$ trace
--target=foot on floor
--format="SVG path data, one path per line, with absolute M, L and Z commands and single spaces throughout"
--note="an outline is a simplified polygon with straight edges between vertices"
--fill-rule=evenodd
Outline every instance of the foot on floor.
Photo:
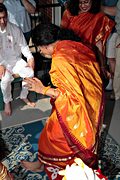
M 22 99 L 25 103 L 31 107 L 35 107 L 36 103 L 30 101 L 26 98 L 24 99 Z

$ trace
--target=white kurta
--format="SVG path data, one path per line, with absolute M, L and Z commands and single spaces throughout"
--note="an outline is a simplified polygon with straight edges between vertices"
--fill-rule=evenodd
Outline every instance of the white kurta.
M 2 32 L 0 28 L 0 65 L 4 65 L 6 67 L 6 71 L 5 76 L 2 77 L 1 82 L 1 88 L 3 95 L 3 99 L 5 103 L 12 101 L 11 90 L 11 82 L 12 82 L 14 78 L 13 78 L 12 74 L 19 74 L 19 76 L 23 78 L 28 77 L 33 77 L 34 73 L 32 69 L 28 67 L 26 67 L 27 63 L 22 59 L 21 58 L 21 52 L 27 59 L 27 61 L 32 58 L 33 58 L 32 54 L 29 49 L 25 40 L 24 36 L 22 32 L 17 26 L 13 24 L 8 22 L 7 25 L 6 29 Z M 21 99 L 26 98 L 28 93 L 28 89 L 27 88 L 23 86 L 22 89 L 20 97 Z

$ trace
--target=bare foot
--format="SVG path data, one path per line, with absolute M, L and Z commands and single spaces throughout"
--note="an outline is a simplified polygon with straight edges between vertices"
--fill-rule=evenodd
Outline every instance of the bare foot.
M 10 102 L 9 103 L 5 103 L 4 112 L 5 115 L 10 116 L 12 113 L 11 105 Z
M 24 167 L 25 168 L 28 170 L 35 172 L 40 172 L 44 171 L 44 164 L 39 161 L 33 162 L 25 161 L 21 161 L 21 163 Z
M 36 103 L 32 102 L 31 102 L 26 98 L 27 99 L 22 99 L 26 104 L 32 107 L 35 107 Z

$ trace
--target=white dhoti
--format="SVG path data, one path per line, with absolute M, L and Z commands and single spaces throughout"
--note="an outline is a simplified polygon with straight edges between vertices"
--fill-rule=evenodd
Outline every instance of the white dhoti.
M 4 103 L 10 103 L 8 102 L 12 101 L 11 87 L 11 83 L 14 79 L 13 74 L 17 74 L 24 79 L 24 78 L 28 77 L 32 77 L 34 76 L 34 72 L 31 68 L 27 66 L 27 62 L 26 62 L 22 59 L 16 62 L 15 66 L 8 65 L 6 68 L 6 71 L 4 76 L 2 77 L 1 82 L 1 90 L 3 94 L 3 97 Z M 20 94 L 20 98 L 23 99 L 27 98 L 28 92 L 28 88 L 26 87 L 24 82 L 22 82 L 22 89 Z

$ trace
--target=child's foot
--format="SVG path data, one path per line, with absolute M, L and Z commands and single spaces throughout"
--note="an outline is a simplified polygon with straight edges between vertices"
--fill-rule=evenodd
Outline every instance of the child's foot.
M 5 103 L 4 112 L 5 115 L 10 116 L 12 114 L 11 103 L 9 102 L 10 103 Z
M 32 107 L 35 107 L 36 103 L 30 101 L 26 98 L 24 99 L 22 99 L 26 104 Z

